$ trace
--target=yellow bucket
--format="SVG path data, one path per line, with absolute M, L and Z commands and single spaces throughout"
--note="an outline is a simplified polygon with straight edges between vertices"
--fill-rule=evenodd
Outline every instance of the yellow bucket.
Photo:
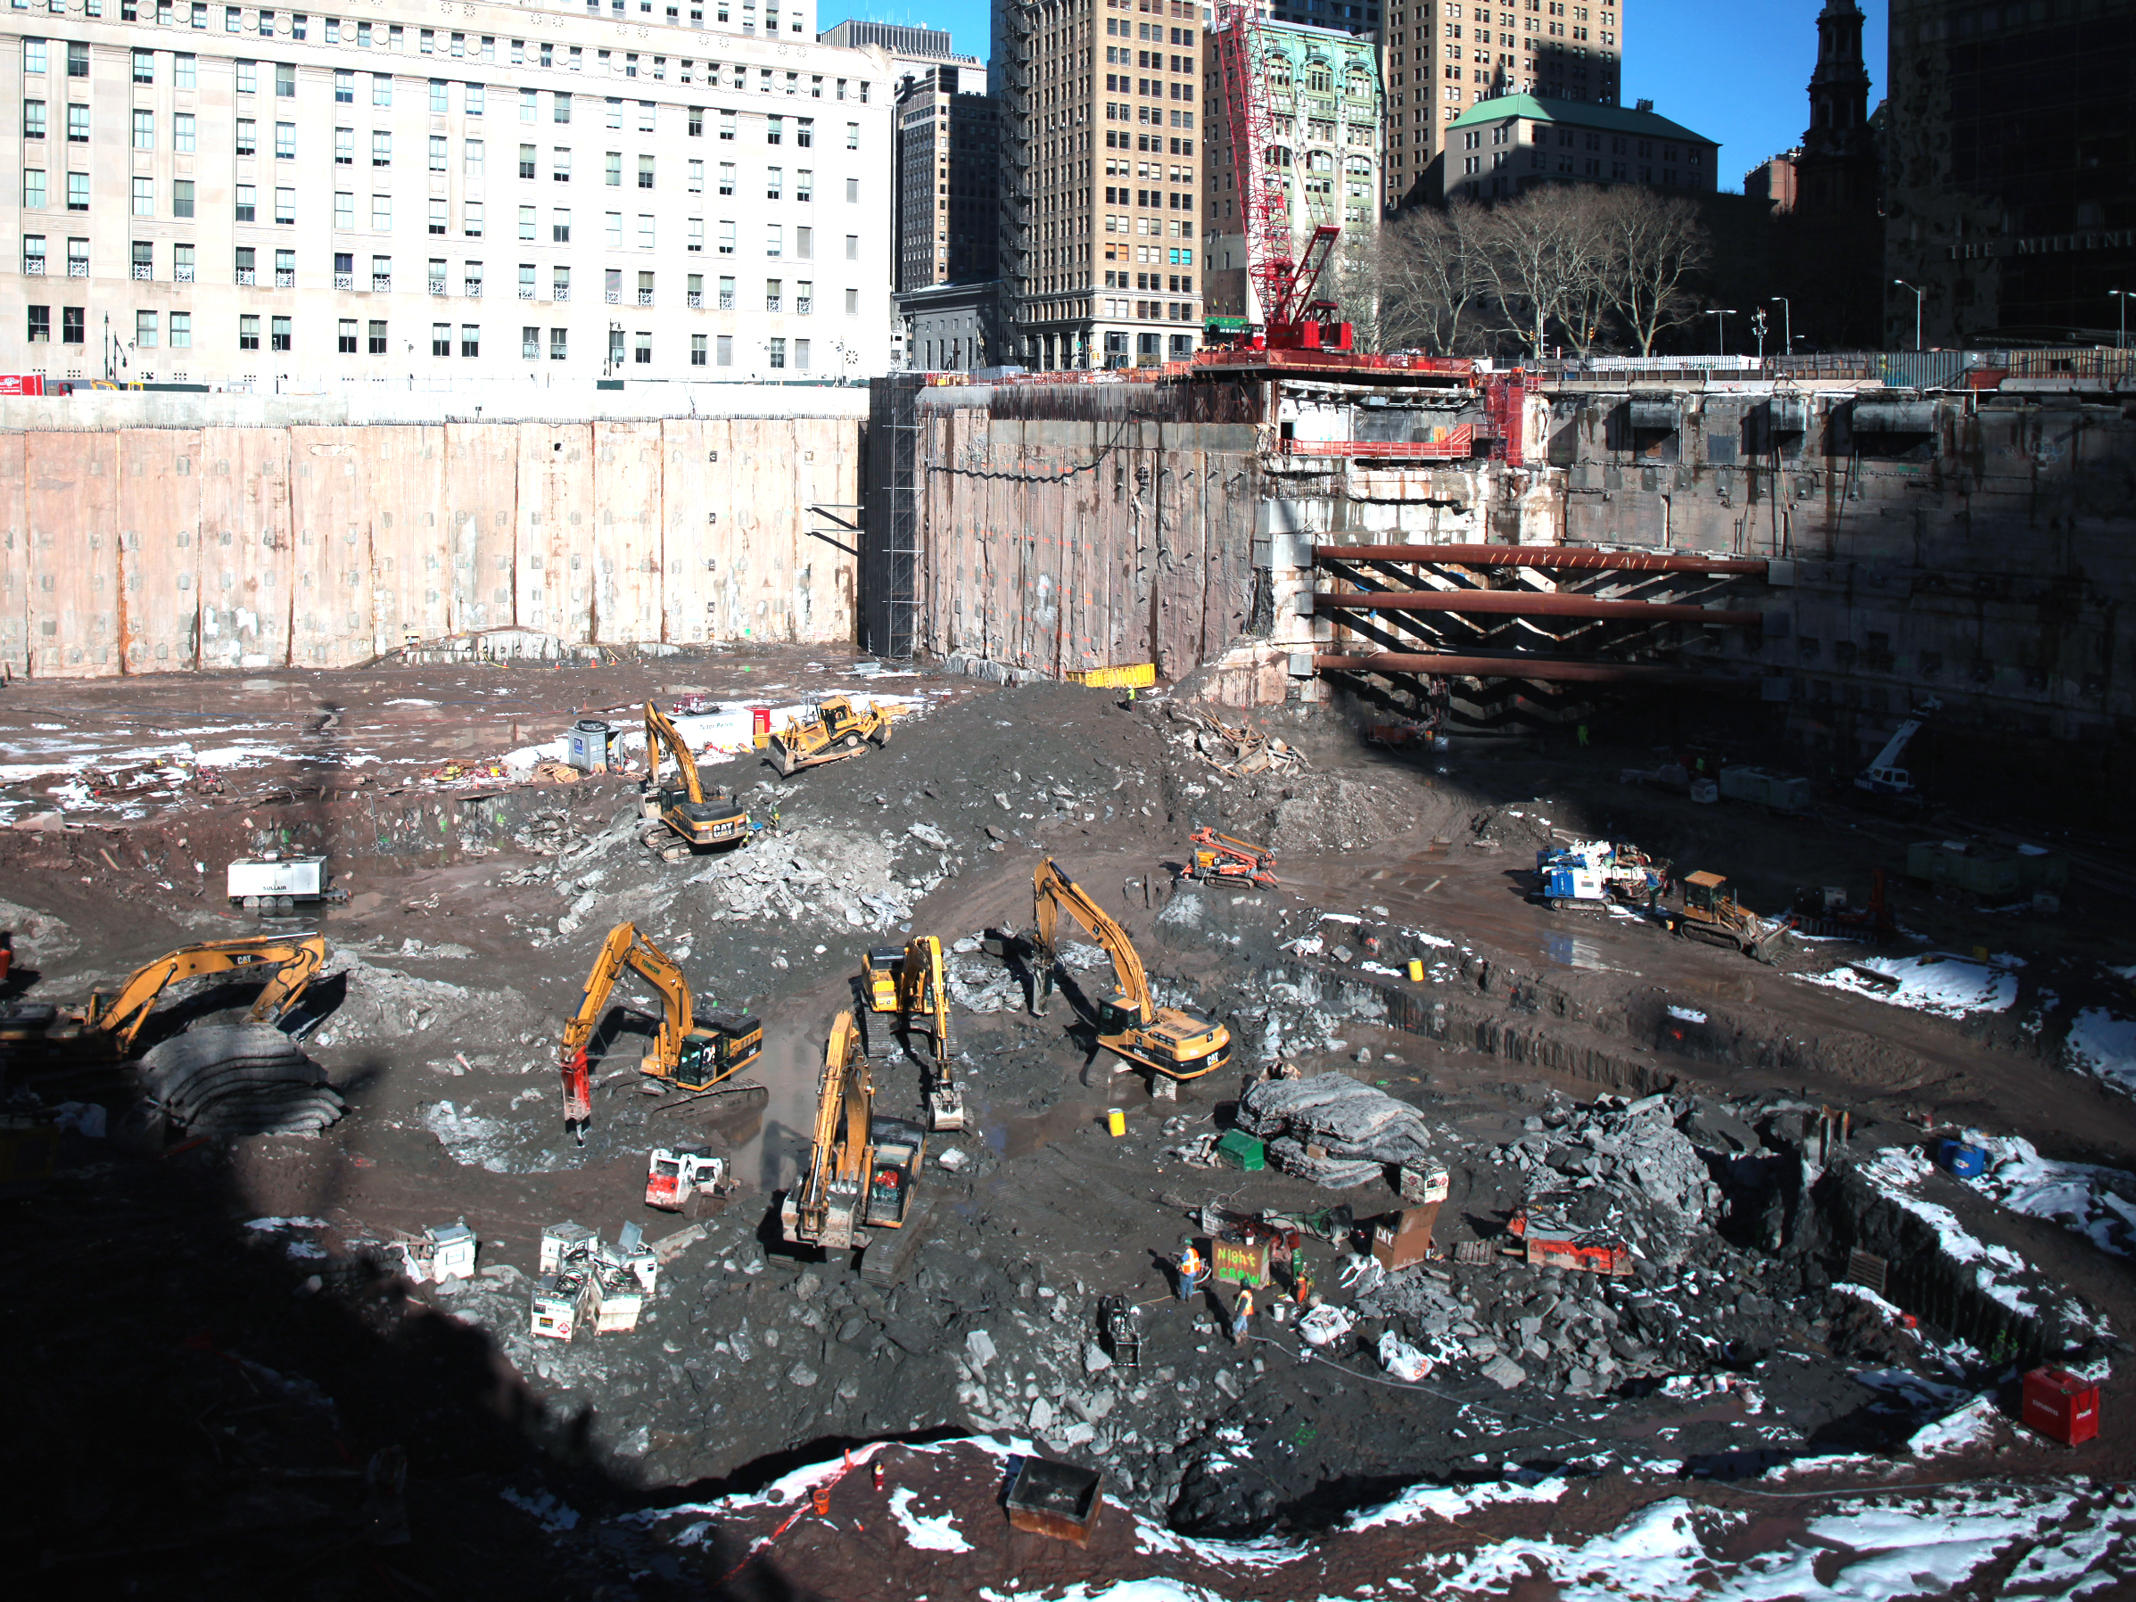
M 1423 963 L 1421 959 L 1412 958 L 1408 962 L 1408 975 L 1411 981 L 1421 983 L 1425 976 Z
M 1123 1137 L 1126 1132 L 1126 1116 L 1124 1110 L 1115 1108 L 1109 1110 L 1107 1116 L 1107 1126 L 1109 1134 L 1114 1137 Z

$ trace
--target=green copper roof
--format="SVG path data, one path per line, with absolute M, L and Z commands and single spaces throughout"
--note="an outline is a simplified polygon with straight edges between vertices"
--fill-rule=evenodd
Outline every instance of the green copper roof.
M 1590 102 L 1548 99 L 1526 94 L 1515 94 L 1477 103 L 1448 125 L 1449 130 L 1517 118 L 1571 124 L 1579 127 L 1650 138 L 1673 139 L 1717 146 L 1715 142 L 1655 113 Z

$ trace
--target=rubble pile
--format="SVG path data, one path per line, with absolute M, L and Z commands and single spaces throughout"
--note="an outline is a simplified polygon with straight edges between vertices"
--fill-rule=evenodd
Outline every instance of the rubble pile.
M 1623 1105 L 1607 1097 L 1593 1107 L 1531 1116 L 1521 1137 L 1500 1149 L 1500 1160 L 1520 1168 L 1531 1212 L 1577 1227 L 1621 1232 L 1637 1254 L 1670 1268 L 1684 1262 L 1693 1240 L 1723 1200 L 1695 1143 L 1676 1127 L 1669 1099 L 1658 1095 Z
M 1389 1168 L 1427 1169 L 1433 1162 L 1426 1123 L 1417 1109 L 1342 1074 L 1325 1074 L 1303 1079 L 1265 1081 L 1252 1087 L 1241 1099 L 1236 1116 L 1239 1128 L 1268 1142 L 1268 1158 L 1285 1171 L 1330 1189 L 1352 1188 L 1383 1177 Z

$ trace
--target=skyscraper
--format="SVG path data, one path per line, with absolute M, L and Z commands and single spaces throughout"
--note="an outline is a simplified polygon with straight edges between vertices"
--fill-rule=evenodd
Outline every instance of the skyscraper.
M 1385 201 L 1389 208 L 1403 203 L 1441 148 L 1444 127 L 1477 102 L 1512 93 L 1615 106 L 1620 93 L 1622 0 L 1487 0 L 1387 0 L 1384 13 L 1386 104 Z
M 1147 365 L 1192 354 L 1201 324 L 1200 142 L 1202 131 L 1202 9 L 1188 0 L 994 0 L 991 78 L 1002 101 L 1002 275 L 1011 310 L 1015 360 L 1037 368 Z

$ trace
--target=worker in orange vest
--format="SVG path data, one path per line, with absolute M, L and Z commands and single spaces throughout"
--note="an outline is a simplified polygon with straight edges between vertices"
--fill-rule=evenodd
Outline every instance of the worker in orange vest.
M 1242 1287 L 1234 1305 L 1232 1324 L 1232 1338 L 1235 1346 L 1244 1347 L 1248 1343 L 1250 1323 L 1254 1310 L 1254 1302 L 1251 1289 Z
M 1188 1302 L 1206 1278 L 1207 1272 L 1202 1258 L 1190 1239 L 1178 1259 L 1177 1270 L 1179 1300 Z

